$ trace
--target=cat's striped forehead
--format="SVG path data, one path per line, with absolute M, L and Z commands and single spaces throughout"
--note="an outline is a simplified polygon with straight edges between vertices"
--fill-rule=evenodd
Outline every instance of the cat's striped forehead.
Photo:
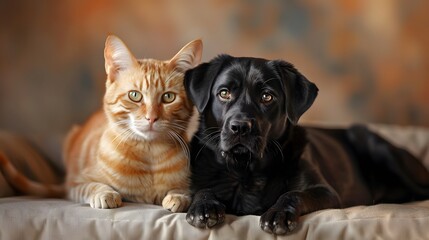
M 169 66 L 168 62 L 151 59 L 143 59 L 138 61 L 140 68 L 138 69 L 134 69 L 136 76 L 133 82 L 138 88 L 142 90 L 159 89 L 166 89 L 179 87 L 180 89 L 183 85 L 183 73 L 176 71 L 173 67 Z

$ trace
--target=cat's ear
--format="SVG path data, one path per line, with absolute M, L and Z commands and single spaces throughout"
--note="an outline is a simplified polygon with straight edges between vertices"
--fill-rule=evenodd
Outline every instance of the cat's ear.
M 106 40 L 104 52 L 105 64 L 105 69 L 109 80 L 114 81 L 116 76 L 118 72 L 125 70 L 138 64 L 136 59 L 122 40 L 116 36 L 110 34 Z
M 183 47 L 169 62 L 169 64 L 172 64 L 175 69 L 183 73 L 188 70 L 198 65 L 201 61 L 203 46 L 202 40 L 198 39 L 193 41 L 192 41 Z

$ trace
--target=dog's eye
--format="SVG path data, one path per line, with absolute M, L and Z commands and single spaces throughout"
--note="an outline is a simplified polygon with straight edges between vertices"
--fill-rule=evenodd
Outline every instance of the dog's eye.
M 273 100 L 273 96 L 269 94 L 265 93 L 263 95 L 262 93 L 261 102 L 264 103 L 268 103 L 272 101 Z
M 230 100 L 231 96 L 231 95 L 229 91 L 224 89 L 225 90 L 221 90 L 218 95 L 220 95 L 218 96 L 222 99 L 220 100 L 226 101 Z

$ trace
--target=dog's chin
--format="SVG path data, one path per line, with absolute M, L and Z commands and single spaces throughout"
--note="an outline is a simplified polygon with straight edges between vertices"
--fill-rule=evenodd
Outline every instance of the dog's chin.
M 221 151 L 222 156 L 228 166 L 232 166 L 236 169 L 244 169 L 249 167 L 258 155 L 254 150 L 248 147 L 241 144 L 238 144 L 228 149 L 226 149 Z
M 251 150 L 247 147 L 243 145 L 239 144 L 235 146 L 229 150 L 233 155 L 238 156 L 246 156 L 250 154 L 251 154 Z

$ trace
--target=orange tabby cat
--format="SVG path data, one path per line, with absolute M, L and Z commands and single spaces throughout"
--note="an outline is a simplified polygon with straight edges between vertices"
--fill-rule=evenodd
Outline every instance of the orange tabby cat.
M 118 37 L 108 36 L 104 52 L 107 77 L 103 109 L 94 114 L 83 126 L 72 128 L 65 142 L 64 155 L 67 170 L 66 183 L 68 198 L 83 203 L 89 203 L 92 208 L 115 208 L 121 206 L 123 200 L 158 204 L 174 212 L 185 211 L 190 204 L 189 185 L 188 149 L 187 144 L 197 128 L 198 116 L 185 92 L 183 84 L 184 72 L 198 64 L 201 60 L 202 46 L 201 40 L 192 41 L 184 47 L 169 61 L 162 61 L 150 59 L 136 59 L 125 45 Z M 4 159 L 2 162 L 1 166 L 5 166 Z
M 194 107 L 185 94 L 183 83 L 184 72 L 198 64 L 201 58 L 202 43 L 199 39 L 187 45 L 169 61 L 161 61 L 150 59 L 136 60 L 123 42 L 115 36 L 109 36 L 106 42 L 105 55 L 105 64 L 107 76 L 106 91 L 104 98 L 104 111 L 97 112 L 83 127 L 72 130 L 65 145 L 65 158 L 67 169 L 66 183 L 69 190 L 68 197 L 77 201 L 88 203 L 94 208 L 115 208 L 121 206 L 121 199 L 138 202 L 161 204 L 174 212 L 186 210 L 190 203 L 190 197 L 188 192 L 189 182 L 188 154 L 186 145 L 190 138 L 186 135 L 189 128 L 195 129 L 195 126 L 189 126 Z

